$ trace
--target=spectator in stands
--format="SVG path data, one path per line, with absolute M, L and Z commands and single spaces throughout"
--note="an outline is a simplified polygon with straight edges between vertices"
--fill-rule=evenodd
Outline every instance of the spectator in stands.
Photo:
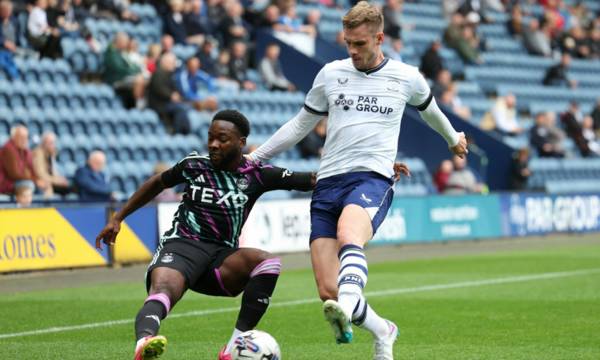
M 458 7 L 457 12 L 464 16 L 464 18 L 470 20 L 468 21 L 474 24 L 478 24 L 482 22 L 486 23 L 489 22 L 485 14 L 483 6 L 483 1 L 479 0 L 463 0 L 461 5 Z
M 285 10 L 282 10 L 278 22 L 281 26 L 276 29 L 280 31 L 291 32 L 295 32 L 304 33 L 312 37 L 316 37 L 317 31 L 314 25 L 304 25 L 302 20 L 297 17 L 295 1 L 287 6 Z
M 582 123 L 583 119 L 583 115 L 579 108 L 578 102 L 572 101 L 569 106 L 568 110 L 561 115 L 560 119 L 564 129 L 567 134 L 574 142 L 580 152 L 582 156 L 586 156 L 586 157 L 590 155 L 590 150 L 587 142 L 583 135 Z
M 449 178 L 453 171 L 453 164 L 451 160 L 443 160 L 440 164 L 433 178 L 434 183 L 438 192 L 443 193 L 446 189 Z
M 524 29 L 523 18 L 523 13 L 520 4 L 517 3 L 512 6 L 511 11 L 511 15 L 507 23 L 507 29 L 510 34 L 514 37 L 523 35 L 525 33 Z
M 433 96 L 437 99 L 441 99 L 443 93 L 447 91 L 451 85 L 453 81 L 452 80 L 452 75 L 449 70 L 445 69 L 441 69 L 438 73 L 431 88 Z
M 149 78 L 150 72 L 147 70 L 145 57 L 140 54 L 139 49 L 139 45 L 137 39 L 131 38 L 127 46 L 127 50 L 124 54 L 126 61 L 139 69 L 140 69 L 141 73 L 145 79 Z
M 211 33 L 213 35 L 217 35 L 219 26 L 226 15 L 224 7 L 224 0 L 205 0 L 206 8 L 206 17 L 210 25 Z
M 231 47 L 234 43 L 241 42 L 248 44 L 249 38 L 249 33 L 242 18 L 244 11 L 244 9 L 238 0 L 233 0 L 225 3 L 225 7 L 226 15 L 219 26 L 220 32 L 223 37 L 223 46 L 227 48 Z
M 201 66 L 204 71 L 213 77 L 219 77 L 216 66 L 217 60 L 217 56 L 215 56 L 215 48 L 214 39 L 207 37 L 198 51 L 195 56 L 200 60 Z
M 565 27 L 566 21 L 563 15 L 559 11 L 555 1 L 549 0 L 555 4 L 549 4 L 545 7 L 543 15 L 542 24 L 548 24 L 550 29 L 552 38 L 557 38 L 561 34 Z
M 483 184 L 479 183 L 473 171 L 467 167 L 466 158 L 462 158 L 455 155 L 452 159 L 453 166 L 453 170 L 448 179 L 444 193 L 445 194 L 456 194 L 479 193 L 483 192 Z
M 117 32 L 111 45 L 107 47 L 104 54 L 103 69 L 102 77 L 105 82 L 112 86 L 121 97 L 126 107 L 143 106 L 146 83 L 143 76 L 142 71 L 139 66 L 131 62 L 128 54 L 130 39 L 126 33 L 122 32 Z
M 184 14 L 184 24 L 188 43 L 200 46 L 205 42 L 205 35 L 210 33 L 210 25 L 203 11 L 202 5 L 203 1 L 201 0 L 192 0 L 190 3 L 190 9 Z
M 187 114 L 189 108 L 183 101 L 182 95 L 178 92 L 176 83 L 173 77 L 177 66 L 177 57 L 172 53 L 167 53 L 161 57 L 159 67 L 152 76 L 148 88 L 148 104 L 150 108 L 157 112 L 163 123 L 169 132 L 187 134 L 190 132 L 190 121 Z
M 570 12 L 571 16 L 570 20 L 572 24 L 580 26 L 586 28 L 593 26 L 594 15 L 588 8 L 584 1 L 579 1 L 570 7 Z
M 27 28 L 28 28 L 29 41 L 31 46 L 36 50 L 39 51 L 41 56 L 55 59 L 62 56 L 62 50 L 60 42 L 60 29 L 50 27 L 48 23 L 46 10 L 48 6 L 47 0 L 37 0 L 29 15 Z
M 43 189 L 44 196 L 49 197 L 55 194 L 55 193 L 63 195 L 71 192 L 71 187 L 67 179 L 59 173 L 56 167 L 56 157 L 57 153 L 56 140 L 56 135 L 53 133 L 46 133 L 42 136 L 40 145 L 33 150 L 32 154 L 34 171 L 39 179 L 43 180 L 47 185 L 45 189 Z
M 15 198 L 16 206 L 19 208 L 23 208 L 30 207 L 32 203 L 34 190 L 32 186 L 25 185 L 21 184 L 21 185 L 16 186 L 14 194 Z
M 228 49 L 223 49 L 219 52 L 215 66 L 216 76 L 220 79 L 232 79 L 230 67 L 231 55 Z M 238 86 L 239 88 L 239 83 Z
M 307 14 L 305 19 L 304 21 L 304 25 L 309 26 L 315 29 L 315 33 L 318 37 L 319 33 L 319 28 L 318 30 L 320 19 L 321 21 L 321 12 L 317 9 L 311 9 Z
M 582 125 L 582 134 L 584 138 L 587 143 L 587 146 L 590 151 L 590 155 L 596 156 L 600 156 L 600 142 L 596 133 L 593 127 L 593 120 L 591 116 L 587 115 L 583 118 Z
M 546 73 L 543 80 L 543 84 L 547 86 L 567 86 L 573 88 L 577 87 L 577 82 L 574 80 L 568 78 L 567 73 L 571 60 L 571 56 L 565 53 L 561 57 L 560 63 L 549 68 Z
M 523 148 L 518 150 L 514 156 L 513 161 L 511 165 L 511 170 L 510 177 L 509 181 L 511 190 L 520 191 L 526 189 L 528 180 L 531 175 L 531 172 L 529 168 L 529 148 Z
M 106 159 L 105 154 L 101 151 L 92 151 L 88 158 L 87 164 L 76 170 L 74 177 L 74 181 L 79 194 L 80 200 L 86 202 L 107 202 L 114 199 L 114 195 L 111 189 L 108 178 L 104 171 L 106 164 Z
M 305 159 L 317 158 L 318 159 L 321 157 L 324 144 L 325 143 L 327 127 L 327 119 L 323 117 L 317 124 L 313 130 L 304 138 L 298 143 L 298 148 L 300 152 L 301 157 Z
M 79 24 L 75 18 L 75 14 L 71 6 L 70 1 L 49 0 L 49 6 L 46 11 L 47 15 L 47 20 L 50 27 L 59 29 L 62 36 L 67 36 L 78 37 L 80 28 Z
M 545 29 L 540 29 L 540 25 L 538 19 L 532 19 L 529 23 L 527 30 L 523 32 L 523 37 L 524 45 L 530 54 L 547 57 L 551 57 L 552 53 L 551 41 L 548 26 L 545 27 Z
M 271 43 L 266 47 L 264 56 L 259 65 L 259 69 L 263 80 L 265 84 L 270 90 L 289 91 L 295 91 L 295 86 L 285 77 L 279 60 L 280 48 L 276 43 Z
M 174 41 L 173 37 L 167 34 L 166 34 L 161 37 L 161 47 L 162 53 L 160 54 L 172 53 L 173 51 L 174 45 Z
M 591 116 L 593 120 L 593 127 L 596 132 L 597 132 L 598 136 L 600 136 L 600 99 L 599 97 L 594 108 L 591 113 Z
M 453 111 L 457 115 L 461 117 L 466 120 L 469 120 L 471 117 L 471 112 L 468 106 L 464 105 L 462 101 L 458 95 L 458 91 L 456 83 L 451 83 L 448 87 L 442 94 L 440 98 L 440 103 Z
M 17 186 L 24 185 L 34 188 L 36 186 L 41 189 L 45 189 L 47 184 L 44 180 L 39 178 L 35 172 L 33 165 L 31 152 L 29 148 L 28 131 L 27 127 L 19 125 L 12 128 L 10 140 L 0 149 L 0 193 L 8 194 L 12 194 Z
M 251 90 L 251 91 L 256 89 L 256 84 L 248 78 L 248 64 L 247 47 L 245 43 L 241 41 L 237 41 L 232 44 L 231 51 L 231 56 L 229 62 L 229 72 L 232 79 L 237 81 L 240 85 L 240 87 L 246 90 Z
M 112 18 L 117 18 L 121 20 L 136 22 L 140 19 L 133 13 L 128 10 L 129 2 L 128 0 L 97 0 L 93 2 L 97 8 L 98 15 L 102 16 L 106 16 Z
M 590 58 L 592 54 L 590 46 L 589 39 L 586 35 L 584 29 L 578 26 L 573 26 L 568 32 L 564 34 L 560 43 L 562 52 L 570 54 L 572 57 L 581 58 Z
M 384 19 L 384 34 L 392 38 L 396 38 L 400 39 L 402 34 L 402 27 L 400 23 L 400 17 L 402 10 L 402 0 L 386 0 L 382 8 L 382 11 Z
M 514 136 L 521 134 L 524 129 L 519 124 L 517 117 L 516 98 L 513 94 L 510 93 L 505 96 L 498 97 L 491 111 L 491 116 L 492 116 L 496 131 L 503 135 Z
M 90 16 L 90 5 L 87 1 L 83 0 L 72 0 L 70 6 L 72 10 L 75 21 L 79 24 L 84 24 L 85 20 Z
M 155 72 L 161 55 L 162 51 L 160 44 L 150 44 L 145 58 L 144 60 L 146 69 L 150 75 Z
M 438 75 L 441 70 L 445 69 L 442 57 L 440 55 L 441 44 L 439 40 L 434 40 L 430 45 L 421 58 L 420 70 L 428 79 L 433 80 L 437 79 Z
M 202 33 L 194 35 L 188 34 L 185 21 L 187 15 L 184 11 L 185 4 L 183 0 L 169 0 L 169 11 L 163 19 L 163 23 L 164 33 L 172 36 L 176 44 L 189 44 L 200 45 L 204 40 L 204 36 Z
M 177 44 L 187 44 L 187 35 L 185 26 L 184 21 L 184 0 L 170 0 L 169 3 L 170 8 L 168 13 L 166 13 L 163 19 L 163 32 L 173 37 L 174 42 Z
M 384 55 L 391 59 L 399 61 L 402 61 L 402 57 L 401 52 L 402 52 L 403 44 L 402 40 L 399 38 L 390 38 L 390 48 L 384 51 Z
M 479 41 L 475 34 L 472 26 L 468 24 L 460 13 L 456 13 L 452 15 L 450 23 L 444 34 L 444 40 L 448 45 L 450 47 L 456 50 L 463 60 L 472 64 L 481 64 L 482 60 L 479 53 Z
M 235 91 L 240 90 L 240 83 L 236 80 L 232 78 L 230 65 L 231 57 L 229 50 L 223 49 L 218 54 L 218 56 L 214 64 L 214 69 L 215 75 L 212 76 L 216 79 L 218 89 L 229 89 Z
M 565 153 L 562 145 L 565 135 L 562 131 L 555 126 L 555 114 L 550 112 L 549 113 L 541 112 L 535 116 L 535 125 L 530 130 L 530 142 L 540 157 L 554 157 L 561 158 L 565 156 Z
M 178 72 L 177 77 L 177 83 L 179 91 L 185 100 L 191 103 L 196 110 L 201 111 L 216 111 L 218 107 L 218 102 L 215 96 L 210 95 L 206 95 L 206 93 L 214 93 L 216 90 L 215 80 L 208 74 L 200 69 L 200 60 L 196 57 L 190 57 L 187 61 L 185 67 Z
M 0 3 L 0 70 L 4 70 L 12 80 L 19 78 L 19 72 L 14 60 L 14 56 L 17 50 L 18 38 L 19 30 L 18 23 L 12 14 L 13 6 L 11 2 L 7 0 L 2 0 Z
M 270 28 L 274 30 L 279 30 L 278 27 L 282 26 L 279 24 L 280 10 L 276 5 L 272 4 L 266 7 L 263 12 L 258 22 L 257 27 L 264 28 Z

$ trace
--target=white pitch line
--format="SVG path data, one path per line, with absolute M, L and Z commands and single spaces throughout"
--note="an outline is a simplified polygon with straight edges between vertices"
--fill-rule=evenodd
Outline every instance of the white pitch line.
M 600 268 L 582 270 L 546 273 L 480 280 L 458 282 L 454 283 L 429 285 L 407 288 L 399 288 L 379 291 L 367 292 L 366 295 L 369 298 L 411 293 L 462 288 L 475 287 L 481 286 L 542 280 L 585 275 L 600 273 Z M 70 326 L 57 327 L 13 333 L 0 334 L 0 339 L 19 337 L 89 329 L 94 328 L 115 326 L 133 323 L 134 319 L 122 319 L 118 320 L 100 322 Z M 169 318 L 195 317 L 221 313 L 234 312 L 238 311 L 240 307 L 229 307 L 216 309 L 196 311 L 192 311 L 169 315 Z M 272 303 L 270 307 L 285 307 L 320 302 L 318 297 L 304 299 Z

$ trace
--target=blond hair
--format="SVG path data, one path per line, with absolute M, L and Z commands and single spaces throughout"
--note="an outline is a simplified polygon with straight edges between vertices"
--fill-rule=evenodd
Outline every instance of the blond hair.
M 359 1 L 355 6 L 350 9 L 342 19 L 343 27 L 346 29 L 354 29 L 366 23 L 371 29 L 378 32 L 383 31 L 383 16 L 380 10 L 376 5 L 370 4 L 366 1 Z

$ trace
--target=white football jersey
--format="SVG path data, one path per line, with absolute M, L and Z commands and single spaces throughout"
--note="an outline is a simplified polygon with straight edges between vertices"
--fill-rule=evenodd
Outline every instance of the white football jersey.
M 319 72 L 305 100 L 305 109 L 313 114 L 328 115 L 326 140 L 324 145 L 320 168 L 318 174 L 319 179 L 338 174 L 357 171 L 373 171 L 390 178 L 394 173 L 393 166 L 396 157 L 402 114 L 407 103 L 421 108 L 427 107 L 431 99 L 431 92 L 427 83 L 417 68 L 395 60 L 386 59 L 376 68 L 366 71 L 357 70 L 350 58 L 327 63 Z

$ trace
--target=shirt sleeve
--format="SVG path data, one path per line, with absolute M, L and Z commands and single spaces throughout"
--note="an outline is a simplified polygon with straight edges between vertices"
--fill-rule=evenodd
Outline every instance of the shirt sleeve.
M 326 93 L 325 78 L 325 66 L 319 72 L 315 78 L 312 87 L 306 96 L 305 100 L 304 109 L 313 114 L 318 115 L 324 116 L 328 114 L 328 101 Z
M 310 172 L 294 172 L 290 170 L 282 168 L 269 166 L 263 166 L 260 171 L 262 179 L 265 187 L 264 191 L 279 190 L 287 190 L 310 191 L 313 187 L 313 181 L 312 181 L 314 174 Z
M 169 188 L 185 182 L 185 177 L 183 173 L 184 169 L 184 164 L 185 160 L 182 160 L 171 168 L 167 170 L 161 174 L 161 179 L 164 186 Z
M 412 93 L 411 97 L 408 102 L 411 105 L 417 107 L 419 111 L 423 111 L 429 104 L 433 98 L 432 93 L 427 82 L 423 76 L 415 69 L 415 75 L 412 84 Z

